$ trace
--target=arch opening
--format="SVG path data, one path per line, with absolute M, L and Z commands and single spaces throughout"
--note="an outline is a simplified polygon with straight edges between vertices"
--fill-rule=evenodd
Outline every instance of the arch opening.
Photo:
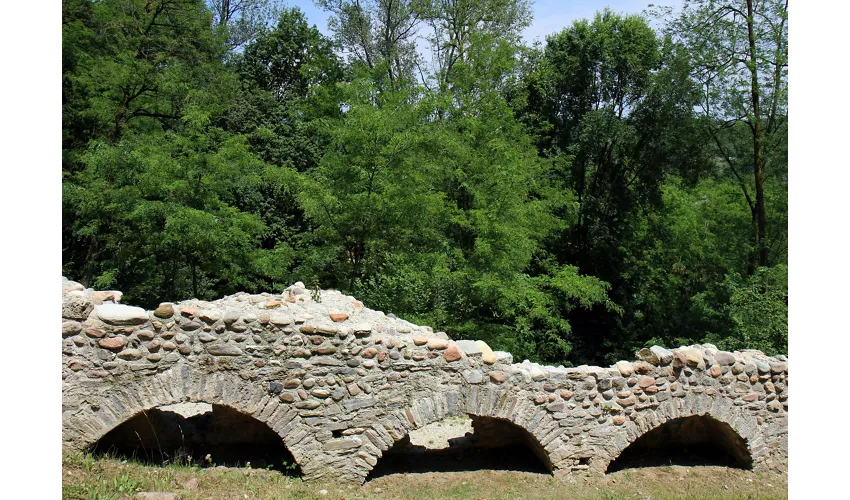
M 629 468 L 666 466 L 671 465 L 696 466 L 724 466 L 743 469 L 751 469 L 753 462 L 746 443 L 730 425 L 708 416 L 690 416 L 672 419 L 641 436 L 623 450 L 621 454 L 609 464 L 606 474 Z
M 412 431 L 386 451 L 369 474 L 366 481 L 388 475 L 402 473 L 450 472 L 487 470 L 519 471 L 546 474 L 552 473 L 552 466 L 547 454 L 534 437 L 524 429 L 504 419 L 471 415 L 452 416 Z
M 153 408 L 139 413 L 111 430 L 103 436 L 88 449 L 91 453 L 129 459 L 152 465 L 165 465 L 174 463 L 204 467 L 218 466 L 263 468 L 280 471 L 288 475 L 300 475 L 300 469 L 279 435 L 262 422 L 227 406 L 198 403 L 182 403 Z

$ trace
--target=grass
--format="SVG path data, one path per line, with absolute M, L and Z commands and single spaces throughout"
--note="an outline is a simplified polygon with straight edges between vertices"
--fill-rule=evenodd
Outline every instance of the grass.
M 470 472 L 460 472 L 388 475 L 371 481 L 362 486 L 330 483 L 309 483 L 276 472 L 259 469 L 200 468 L 177 464 L 159 467 L 114 458 L 79 454 L 63 456 L 63 499 L 107 500 L 131 498 L 139 491 L 164 491 L 178 493 L 183 500 L 211 499 L 386 499 L 423 500 L 446 499 L 520 499 L 539 500 L 571 498 L 616 499 L 710 499 L 714 498 L 757 499 L 787 498 L 787 476 L 758 473 L 720 467 L 662 467 L 626 470 L 605 476 L 556 478 L 550 475 L 486 470 Z M 192 479 L 197 479 L 197 485 L 190 484 Z M 327 495 L 321 495 L 320 490 L 327 490 Z

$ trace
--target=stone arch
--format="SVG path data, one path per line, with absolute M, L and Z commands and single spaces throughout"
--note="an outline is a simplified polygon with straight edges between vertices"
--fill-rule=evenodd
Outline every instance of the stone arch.
M 526 433 L 529 438 L 528 446 L 550 472 L 554 472 L 556 468 L 549 454 L 561 443 L 557 439 L 560 435 L 558 423 L 543 409 L 534 405 L 528 394 L 514 391 L 509 387 L 487 386 L 474 386 L 470 385 L 430 394 L 419 398 L 409 404 L 401 405 L 373 424 L 365 432 L 364 444 L 358 452 L 354 470 L 362 483 L 377 463 L 378 459 L 397 442 L 403 439 L 412 431 L 450 417 L 465 415 L 486 418 L 509 423 Z
M 618 457 L 610 462 L 606 472 L 610 473 L 631 467 L 665 465 L 675 460 L 678 465 L 723 465 L 747 470 L 752 467 L 752 460 L 745 441 L 727 424 L 719 421 L 708 415 L 693 415 L 669 419 L 664 423 L 645 433 L 624 449 Z
M 223 371 L 210 373 L 194 370 L 184 363 L 156 375 L 138 378 L 130 382 L 118 382 L 107 385 L 100 382 L 95 386 L 81 386 L 78 391 L 68 391 L 63 396 L 63 448 L 69 451 L 84 451 L 110 431 L 143 411 L 182 402 L 198 402 L 228 407 L 263 423 L 279 436 L 298 464 L 306 480 L 320 475 L 321 465 L 314 460 L 314 450 L 320 447 L 314 435 L 315 430 L 303 422 L 296 409 L 270 392 L 267 383 L 244 381 L 235 372 Z
M 694 417 L 706 417 L 717 423 L 729 433 L 729 437 L 740 440 L 751 463 L 756 464 L 760 455 L 758 451 L 764 447 L 764 438 L 758 430 L 758 423 L 755 417 L 733 404 L 733 400 L 720 395 L 712 396 L 691 393 L 684 398 L 671 399 L 649 411 L 639 411 L 635 420 L 629 419 L 606 440 L 609 444 L 601 449 L 591 464 L 591 469 L 604 474 L 609 467 L 628 447 L 651 431 L 658 429 L 672 421 Z

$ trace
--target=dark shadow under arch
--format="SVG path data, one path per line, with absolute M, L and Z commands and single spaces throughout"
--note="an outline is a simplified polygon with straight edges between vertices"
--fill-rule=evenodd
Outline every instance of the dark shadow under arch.
M 250 463 L 251 468 L 267 468 L 293 475 L 301 474 L 297 464 L 279 435 L 262 422 L 227 406 L 215 405 L 204 405 L 208 410 L 185 416 L 166 407 L 145 410 L 109 431 L 90 447 L 89 451 L 96 454 L 105 454 L 139 461 L 153 465 L 162 465 L 171 463 L 196 464 L 202 467 L 216 466 L 243 467 Z
M 367 481 L 391 474 L 405 473 L 450 472 L 488 470 L 520 471 L 547 474 L 552 473 L 552 466 L 544 449 L 528 431 L 507 420 L 498 418 L 469 415 L 472 419 L 473 432 L 449 440 L 449 448 L 433 449 L 411 444 L 409 435 L 396 442 L 394 446 L 385 452 L 367 477 Z M 434 424 L 449 420 L 445 419 Z
M 731 426 L 709 416 L 690 416 L 670 420 L 641 436 L 630 445 L 614 460 L 609 465 L 606 472 L 610 473 L 629 468 L 675 465 L 693 466 L 698 465 L 715 465 L 746 469 L 752 468 L 752 459 L 745 440 L 739 436 Z

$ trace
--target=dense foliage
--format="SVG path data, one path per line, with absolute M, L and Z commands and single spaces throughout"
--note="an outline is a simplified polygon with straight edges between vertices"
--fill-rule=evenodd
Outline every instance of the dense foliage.
M 232 2 L 192 0 L 63 0 L 63 274 L 93 287 L 122 289 L 128 302 L 153 307 L 161 300 L 210 299 L 233 292 L 278 290 L 296 280 L 353 294 L 372 307 L 464 337 L 481 338 L 520 357 L 559 364 L 602 363 L 629 356 L 643 345 L 710 342 L 727 349 L 757 348 L 772 353 L 787 351 L 787 3 L 771 0 L 688 1 L 681 10 L 655 11 L 664 30 L 654 31 L 645 17 L 602 11 L 547 37 L 545 44 L 523 46 L 520 34 L 532 19 L 525 0 L 321 0 L 316 3 L 330 12 L 331 39 L 309 25 L 303 13 L 268 0 Z M 429 62 L 416 49 L 417 34 L 434 56 Z

